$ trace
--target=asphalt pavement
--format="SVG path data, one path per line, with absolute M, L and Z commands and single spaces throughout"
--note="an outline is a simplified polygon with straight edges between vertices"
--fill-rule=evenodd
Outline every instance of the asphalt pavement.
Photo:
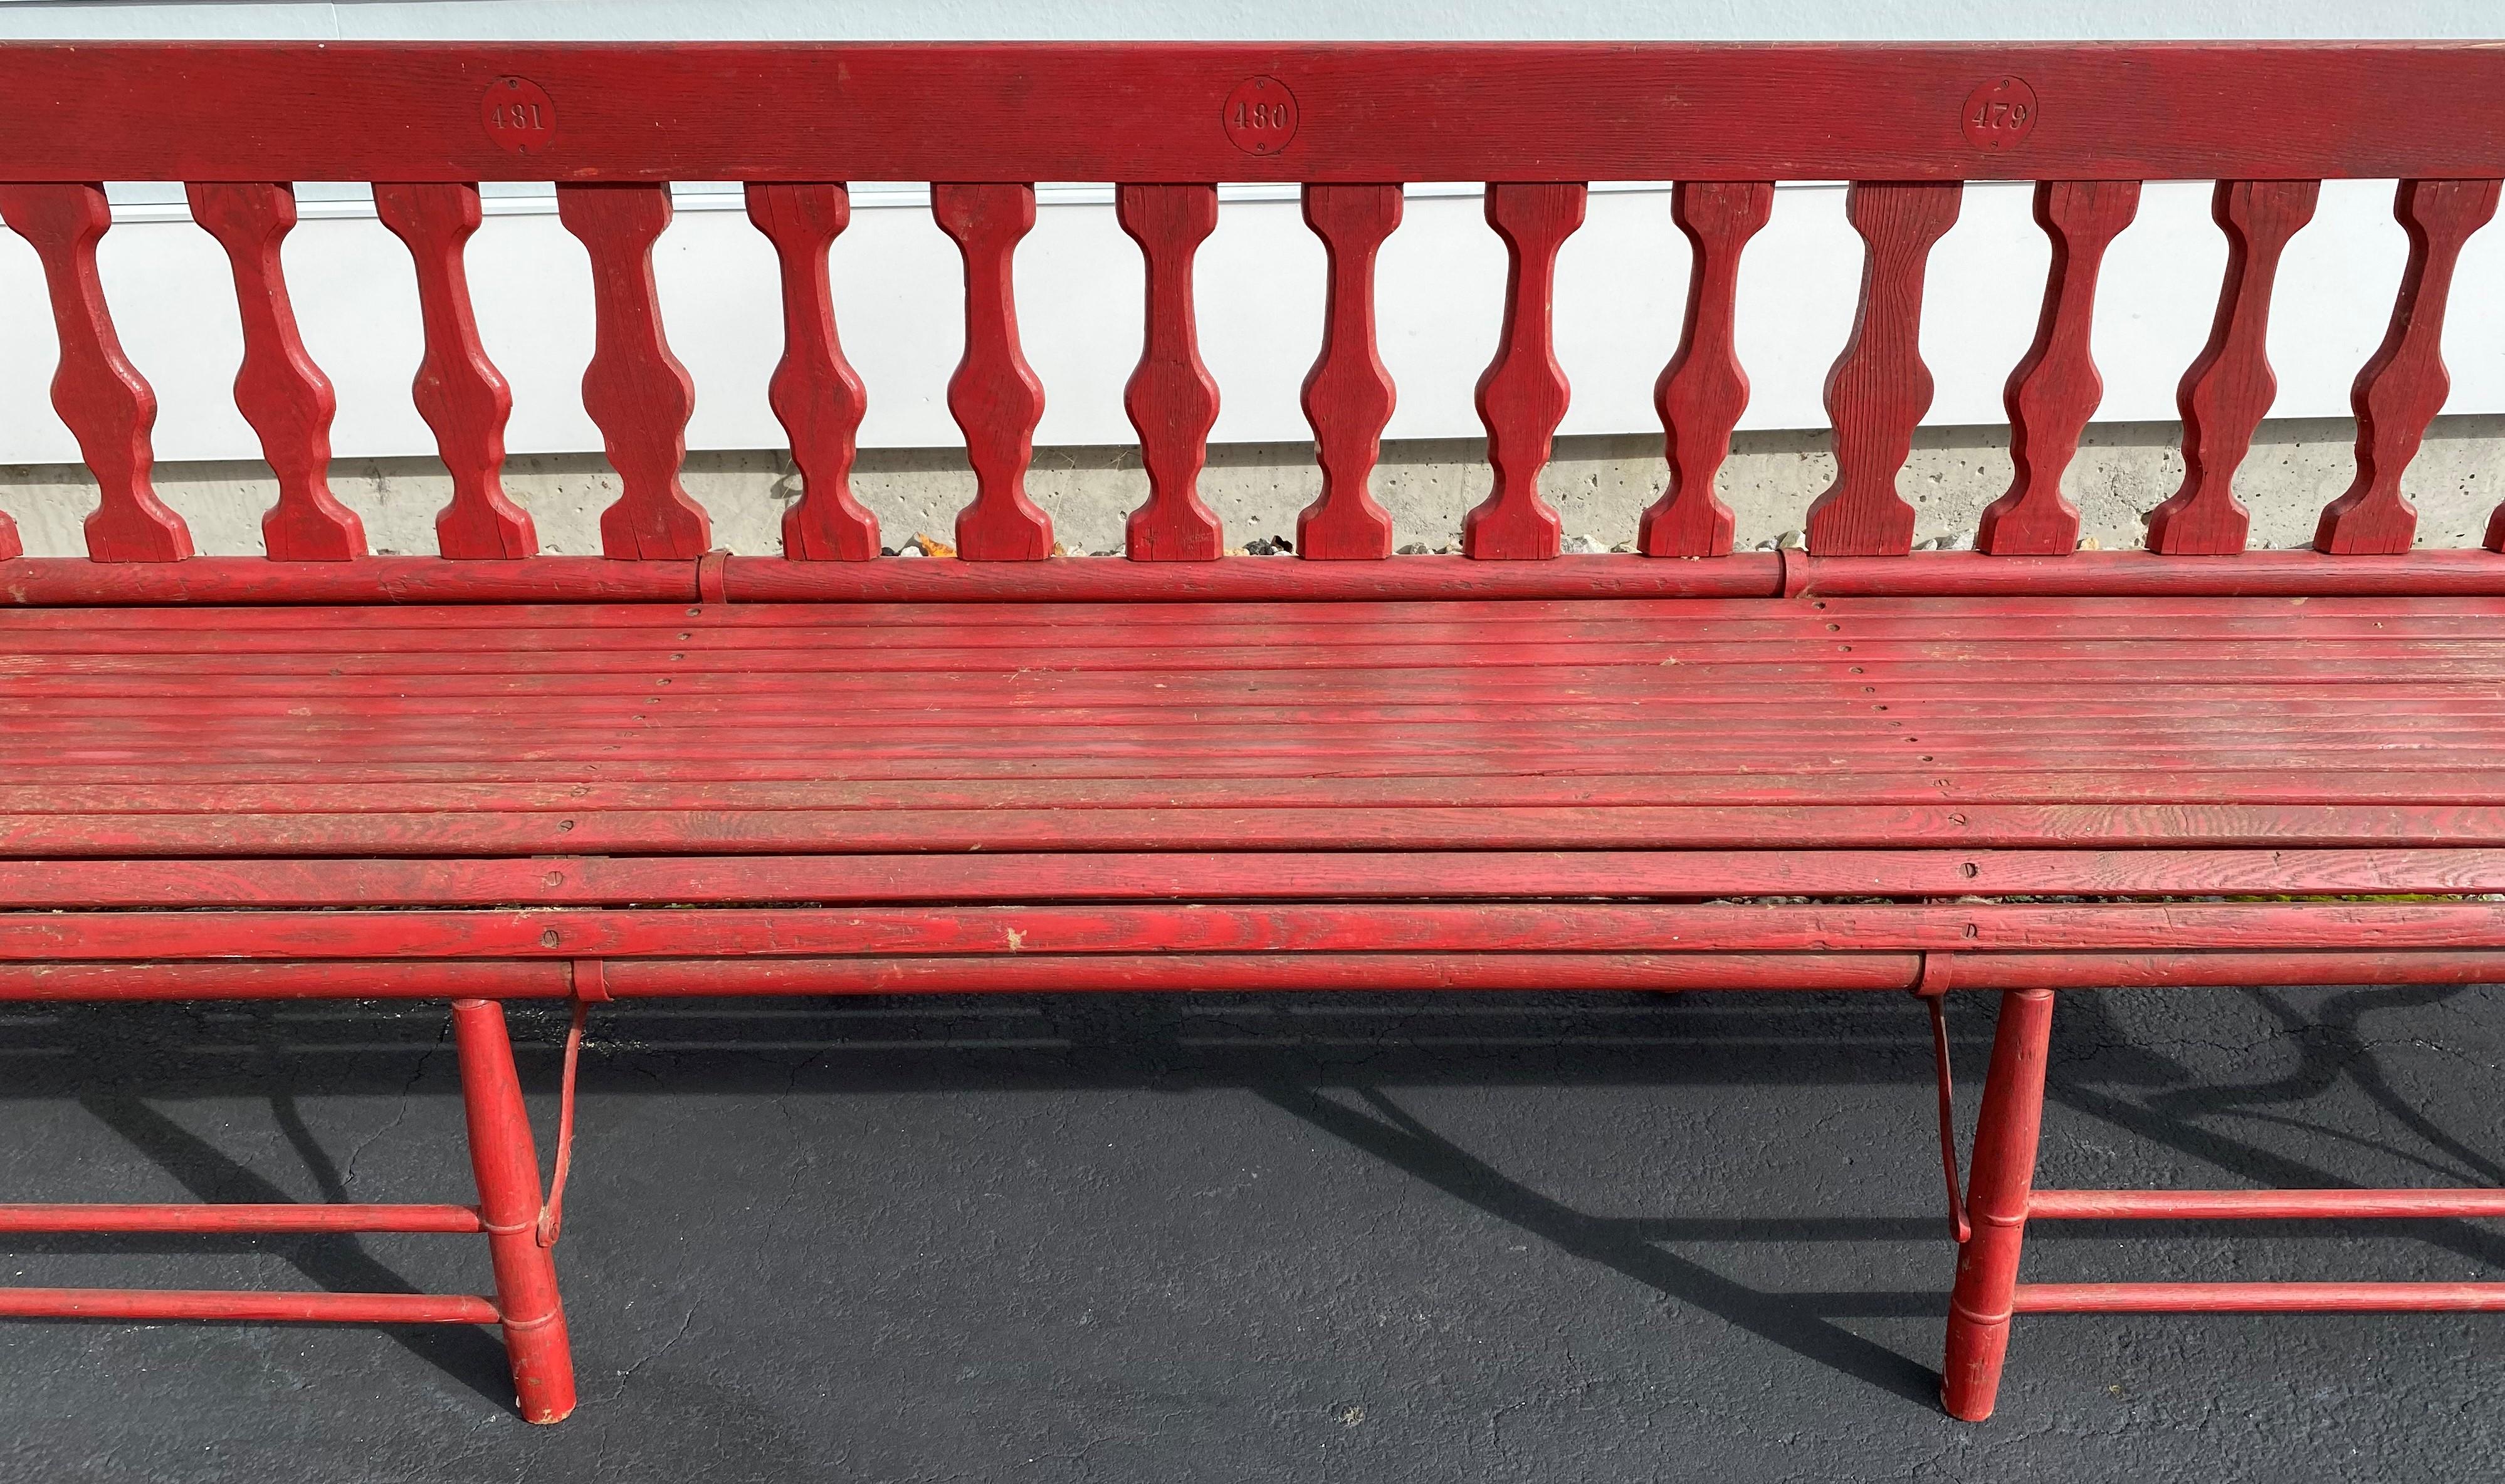
M 595 1017 L 560 1263 L 583 1401 L 559 1428 L 520 1423 L 492 1331 L 0 1322 L 0 1481 L 1076 1481 L 2158 1480 L 2475 1480 L 2505 1475 L 2505 1316 L 2023 1317 L 1996 1418 L 1957 1424 L 1933 1400 L 1949 1271 L 1923 1012 L 1904 995 L 1161 996 L 682 1002 L 603 1008 Z M 0 1019 L 0 1200 L 469 1200 L 454 1059 L 441 1005 L 16 1007 Z M 2104 1186 L 2505 1185 L 2505 990 L 2115 991 L 2065 995 L 2057 1021 L 2041 1181 Z M 2031 1278 L 2496 1278 L 2505 1243 L 2490 1223 L 2039 1225 L 2026 1268 Z M 476 1237 L 18 1238 L 0 1252 L 15 1284 L 479 1291 L 488 1277 Z M 515 1009 L 546 1157 L 562 1008 Z M 1969 1121 L 1993 1017 L 1990 996 L 1957 996 L 1951 1013 Z

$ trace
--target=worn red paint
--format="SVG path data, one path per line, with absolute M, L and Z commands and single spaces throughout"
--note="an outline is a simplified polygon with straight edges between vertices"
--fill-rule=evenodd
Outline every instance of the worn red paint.
M 0 215 L 43 264 L 60 349 L 53 395 L 99 485 L 84 560 L 29 559 L 0 521 L 0 1001 L 386 997 L 452 1000 L 478 1205 L 0 1206 L 0 1232 L 431 1231 L 487 1236 L 496 1296 L 0 1289 L 0 1315 L 502 1325 L 524 1416 L 552 1422 L 575 1400 L 546 1198 L 498 1000 L 740 994 L 1801 988 L 2002 992 L 1949 1326 L 1945 1405 L 1988 1414 L 2016 1312 L 2505 1308 L 2500 1285 L 2021 1284 L 2028 1220 L 2498 1215 L 2498 1191 L 2032 1191 L 2055 989 L 2500 981 L 2505 876 L 2505 554 L 2418 551 L 2401 475 L 2443 399 L 2442 321 L 2453 264 L 2497 203 L 2505 54 L 2488 46 L 1497 47 L 0 46 Z M 202 558 L 149 483 L 155 395 L 122 351 L 97 266 L 106 179 L 179 180 L 232 261 L 247 352 L 236 394 L 280 484 L 263 559 Z M 843 355 L 828 260 L 857 179 L 922 181 L 964 263 L 964 355 L 947 391 L 976 483 L 950 560 L 888 561 L 850 479 L 869 389 Z M 332 394 L 296 329 L 278 252 L 299 180 L 365 180 L 413 260 L 427 351 L 413 392 L 452 479 L 435 556 L 376 556 L 324 482 Z M 1296 183 L 1327 261 L 1321 351 L 1302 391 L 1322 478 L 1290 561 L 1235 559 L 1196 486 L 1220 394 L 1195 344 L 1193 256 L 1221 221 L 1215 180 Z M 1666 486 L 1620 556 L 1568 556 L 1539 478 L 1569 403 L 1553 311 L 1589 181 L 1665 180 L 1693 261 L 1684 327 L 1658 384 Z M 1145 335 L 1127 396 L 1148 486 L 1122 562 L 1056 560 L 1051 519 L 1025 492 L 1044 393 L 1020 347 L 1012 254 L 1037 221 L 1033 180 L 1110 180 L 1146 267 Z M 1456 556 L 1401 558 L 1368 483 L 1394 402 L 1374 304 L 1377 265 L 1410 180 L 1478 180 L 1509 259 L 1502 329 L 1478 392 L 1492 478 Z M 2412 253 L 2383 345 L 2357 376 L 2358 480 L 2321 514 L 2314 552 L 2249 552 L 2232 480 L 2270 399 L 2271 279 L 2324 177 L 2393 177 Z M 2137 552 L 2075 553 L 2079 515 L 2059 489 L 2100 391 L 2089 352 L 2098 264 L 2149 179 L 2211 179 L 2231 256 L 2209 344 L 2182 381 L 2187 476 Z M 547 556 L 499 481 L 511 395 L 481 347 L 464 269 L 483 180 L 550 180 L 592 266 L 598 338 L 583 396 L 622 483 L 597 558 Z M 775 558 L 727 556 L 679 477 L 696 387 L 667 347 L 652 265 L 677 180 L 738 179 L 780 270 L 783 356 L 768 393 L 803 481 Z M 1867 251 L 1855 328 L 1827 383 L 1838 473 L 1806 517 L 1810 550 L 1739 554 L 1713 482 L 1746 400 L 1739 265 L 1782 181 L 1841 179 Z M 1909 554 L 1915 513 L 1894 487 L 1931 391 L 1919 328 L 1932 263 L 1966 179 L 2029 179 L 2053 252 L 2033 345 L 2007 382 L 2014 477 L 1967 554 Z M 1087 127 L 1037 127 L 1036 97 L 1094 100 Z M 2442 131 L 2388 106 L 2394 95 L 2450 99 Z M 722 108 L 726 70 L 774 110 Z M 1778 907 L 1700 905 L 1751 894 L 1824 899 Z

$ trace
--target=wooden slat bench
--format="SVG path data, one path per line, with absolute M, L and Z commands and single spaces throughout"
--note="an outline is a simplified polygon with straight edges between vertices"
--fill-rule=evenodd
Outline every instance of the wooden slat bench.
M 566 1133 L 545 1194 L 500 1002 L 559 998 L 585 1006 L 645 996 L 1137 989 L 1878 989 L 2000 993 L 1995 1046 L 1961 1199 L 1942 1040 L 1941 1128 L 1958 1253 L 1943 1390 L 1955 1415 L 1989 1414 L 2014 1311 L 2505 1308 L 2505 1285 L 2019 1284 L 2029 1218 L 2496 1215 L 2499 1191 L 2033 1191 L 2052 992 L 2102 986 L 2505 981 L 2505 514 L 2480 551 L 2417 551 L 2400 476 L 2446 394 L 2438 349 L 2451 269 L 2505 171 L 2505 52 L 2476 47 L 1691 48 L 1687 47 L 0 47 L 0 218 L 40 255 L 61 340 L 55 400 L 99 487 L 84 560 L 0 556 L 0 1000 L 406 996 L 451 1001 L 479 1197 L 473 1206 L 0 1206 L 0 1231 L 437 1231 L 488 1236 L 494 1296 L 0 1289 L 0 1315 L 502 1324 L 524 1416 L 552 1422 L 575 1401 L 552 1258 Z M 1669 485 L 1620 556 L 1567 556 L 1537 480 L 1569 392 L 1550 349 L 1550 283 L 1590 179 L 1667 180 L 1695 261 L 1682 342 L 1661 348 Z M 966 260 L 966 358 L 949 392 L 980 490 L 955 525 L 960 560 L 893 560 L 847 481 L 864 390 L 839 351 L 827 260 L 854 179 L 934 181 L 932 210 Z M 1329 255 L 1325 338 L 1306 392 L 1323 481 L 1289 560 L 1236 557 L 1195 486 L 1218 394 L 1193 348 L 1192 252 L 1216 221 L 1216 180 L 1295 182 Z M 263 557 L 202 556 L 149 483 L 152 393 L 120 350 L 95 265 L 108 180 L 178 181 L 233 261 L 246 352 L 235 393 L 277 478 Z M 1041 179 L 1109 181 L 1147 263 L 1146 348 L 1127 394 L 1150 485 L 1121 560 L 1055 558 L 1051 519 L 1022 489 L 1042 393 L 1019 355 L 1010 265 Z M 1413 180 L 1479 180 L 1511 263 L 1501 340 L 1479 391 L 1495 479 L 1454 556 L 1399 557 L 1366 484 L 1394 392 L 1374 351 L 1373 262 Z M 413 257 L 428 347 L 415 391 L 453 482 L 436 557 L 380 557 L 325 483 L 332 394 L 298 336 L 276 248 L 295 219 L 290 180 L 362 180 Z M 2231 478 L 2273 393 L 2264 347 L 2273 268 L 2328 176 L 2392 177 L 2412 250 L 2387 339 L 2357 380 L 2357 474 L 2305 552 L 2251 552 Z M 693 388 L 667 349 L 650 259 L 676 179 L 737 179 L 779 258 L 788 336 L 772 394 L 804 483 L 776 557 L 725 555 L 677 476 Z M 2100 394 L 2088 350 L 2098 260 L 2150 178 L 2210 179 L 2231 254 L 2211 341 L 2183 381 L 2186 476 L 2136 552 L 2086 552 L 2060 482 Z M 509 396 L 477 338 L 462 269 L 482 180 L 549 180 L 594 269 L 599 337 L 583 394 L 623 482 L 595 559 L 547 556 L 498 478 Z M 1868 253 L 1856 328 L 1827 385 L 1838 476 L 1806 515 L 1807 549 L 1739 553 L 1712 481 L 1747 395 L 1732 339 L 1738 264 L 1781 180 L 1844 180 Z M 1893 485 L 1930 393 L 1917 340 L 1928 248 L 1956 220 L 1962 180 L 2028 179 L 2055 250 L 2035 342 L 2008 383 L 2015 477 L 1965 552 L 1910 552 L 1915 515 Z

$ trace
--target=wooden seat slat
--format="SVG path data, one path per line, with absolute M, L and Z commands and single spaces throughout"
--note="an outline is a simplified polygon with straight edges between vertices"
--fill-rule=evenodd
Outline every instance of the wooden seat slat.
M 0 817 L 0 856 L 271 855 L 792 852 L 825 848 L 837 841 L 849 851 L 1256 849 L 1881 848 L 1950 845 L 1979 847 L 2134 843 L 2207 847 L 2375 846 L 2431 847 L 2505 845 L 2505 807 L 2476 804 L 2017 804 L 1963 802 L 1944 805 L 1574 806 L 1294 810 L 1220 806 L 1186 810 L 972 810 L 682 811 L 587 810 L 560 814 L 392 812 L 212 815 L 49 814 Z
M 1744 896 L 2157 896 L 2253 893 L 2491 893 L 2505 890 L 2505 852 L 2483 848 L 2368 849 L 2317 850 L 2015 850 L 1404 852 L 550 857 L 460 860 L 363 859 L 0 860 L 0 908 L 47 910 L 151 907 L 354 907 L 767 903 L 1337 900 Z
M 2352 949 L 2505 950 L 2505 904 L 2025 904 L 1763 906 L 1444 903 L 918 907 L 634 910 L 0 913 L 0 961 L 237 958 L 865 956 L 1179 952 L 1811 952 L 1849 947 L 1854 951 L 2070 951 Z
M 171 781 L 132 769 L 123 780 L 88 778 L 101 768 L 54 769 L 38 781 L 0 786 L 0 813 L 318 813 L 610 810 L 707 811 L 1028 808 L 1103 809 L 1444 807 L 1468 805 L 1919 804 L 1954 801 L 2018 803 L 2473 804 L 2498 798 L 2505 772 L 2421 768 L 2318 777 L 2278 767 L 2187 773 L 2170 770 L 1939 771 L 1524 773 L 1516 771 L 1369 773 L 1212 770 L 1190 777 L 1141 770 L 1085 773 L 994 770 L 942 778 L 863 769 L 867 777 L 828 782 L 819 769 L 776 771 L 751 764 L 706 772 L 654 770 L 587 777 L 579 773 L 531 777 L 528 765 L 480 766 L 456 776 L 440 764 L 326 769 L 345 777 L 325 780 L 238 768 L 230 776 Z

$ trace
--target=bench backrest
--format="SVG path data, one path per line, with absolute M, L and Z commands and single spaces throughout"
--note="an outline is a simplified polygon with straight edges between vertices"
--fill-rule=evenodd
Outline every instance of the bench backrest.
M 1128 521 L 1126 592 L 1208 593 L 1227 537 L 1195 490 L 1218 392 L 1194 346 L 1193 253 L 1217 222 L 1217 181 L 1296 183 L 1328 258 L 1323 346 L 1304 391 L 1323 481 L 1298 527 L 1301 575 L 1246 579 L 1319 595 L 1495 588 L 1450 562 L 1320 572 L 1392 555 L 1391 521 L 1366 489 L 1395 392 L 1375 349 L 1375 253 L 1401 217 L 1403 181 L 1476 180 L 1510 260 L 1499 347 L 1477 389 L 1495 485 L 1464 521 L 1464 558 L 1490 565 L 1557 558 L 1561 528 L 1538 484 L 1569 393 L 1552 349 L 1553 272 L 1593 180 L 1668 180 L 1694 257 L 1683 331 L 1656 386 L 1670 481 L 1630 537 L 1647 557 L 1723 559 L 1607 590 L 1796 591 L 1822 559 L 1905 557 L 1916 518 L 1894 484 L 1932 388 L 1918 343 L 1927 254 L 1956 220 L 1964 180 L 2028 179 L 2053 254 L 2035 338 L 2006 388 L 2015 480 L 1981 518 L 1978 551 L 2039 561 L 1954 579 L 1969 587 L 2276 581 L 2305 565 L 2267 557 L 2232 580 L 2074 556 L 2080 520 L 2059 486 L 2101 391 L 2089 349 L 2098 264 L 2150 179 L 2216 180 L 2214 215 L 2231 248 L 2213 330 L 2181 387 L 2186 478 L 2148 522 L 2148 551 L 2167 558 L 2241 553 L 2248 520 L 2230 484 L 2274 393 L 2265 346 L 2274 270 L 2327 177 L 2392 177 L 2411 251 L 2385 340 L 2356 380 L 2357 479 L 2321 513 L 2315 549 L 2338 557 L 2408 553 L 2416 520 L 2398 481 L 2448 388 L 2439 349 L 2448 286 L 2463 241 L 2495 212 L 2505 160 L 2505 50 L 2471 45 L 1867 47 L 1806 46 L 0 46 L 0 215 L 41 257 L 60 335 L 54 400 L 100 486 L 85 564 L 12 562 L 7 588 L 18 601 L 434 596 L 719 596 L 731 571 L 750 597 L 891 592 L 898 581 L 1009 594 L 1043 588 L 970 574 L 1049 557 L 1053 523 L 1023 490 L 1042 392 L 1020 353 L 1010 263 L 1042 180 L 1109 181 L 1147 266 L 1146 342 L 1126 394 L 1151 493 Z M 979 489 L 955 525 L 959 576 L 832 580 L 822 574 L 879 556 L 877 523 L 847 488 L 864 390 L 839 348 L 827 254 L 848 220 L 848 180 L 931 181 L 934 216 L 964 256 L 966 349 L 948 394 Z M 278 480 L 260 575 L 194 558 L 185 523 L 150 488 L 151 390 L 120 350 L 95 265 L 108 180 L 185 181 L 193 214 L 231 258 L 246 352 L 236 397 Z M 415 393 L 456 491 L 438 522 L 441 558 L 380 566 L 325 480 L 332 392 L 297 333 L 277 247 L 296 220 L 290 180 L 372 181 L 379 217 L 413 254 L 427 347 Z M 693 388 L 667 343 L 651 262 L 676 180 L 744 180 L 750 216 L 779 256 L 786 342 L 771 393 L 805 490 L 783 523 L 783 562 L 714 561 L 707 513 L 679 481 Z M 462 263 L 485 181 L 549 181 L 593 267 L 597 344 L 582 389 L 623 490 L 599 520 L 607 564 L 541 558 L 527 580 L 508 569 L 536 551 L 531 520 L 499 487 L 509 396 L 475 328 Z M 1736 267 L 1782 180 L 1843 180 L 1866 255 L 1854 328 L 1826 383 L 1837 474 L 1806 512 L 1807 556 L 1731 555 L 1733 519 L 1712 487 L 1748 392 L 1733 338 Z M 2426 554 L 2366 581 L 2502 590 L 2492 559 Z M 466 563 L 497 563 L 492 579 L 449 573 Z

